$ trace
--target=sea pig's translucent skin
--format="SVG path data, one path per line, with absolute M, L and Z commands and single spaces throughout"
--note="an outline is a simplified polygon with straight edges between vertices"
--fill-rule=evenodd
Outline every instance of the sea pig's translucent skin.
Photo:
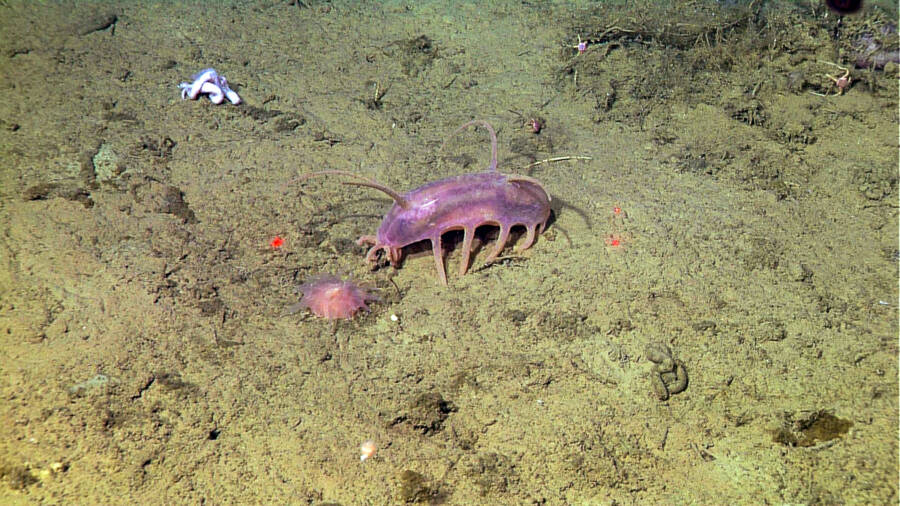
M 461 126 L 458 131 L 475 124 L 485 127 L 491 135 L 492 159 L 488 170 L 481 173 L 465 174 L 431 182 L 402 195 L 390 188 L 352 173 L 337 171 L 326 171 L 309 175 L 334 174 L 356 179 L 345 183 L 375 188 L 391 196 L 395 201 L 375 235 L 361 237 L 357 243 L 372 245 L 366 256 L 369 262 L 377 262 L 378 251 L 383 251 L 392 265 L 397 266 L 402 257 L 402 248 L 423 240 L 431 240 L 436 265 L 441 282 L 447 284 L 440 235 L 452 230 L 463 230 L 462 261 L 458 272 L 463 276 L 468 269 L 475 229 L 482 225 L 494 225 L 500 228 L 499 238 L 485 262 L 495 260 L 505 245 L 512 227 L 519 225 L 526 227 L 526 237 L 520 250 L 528 249 L 544 229 L 551 212 L 549 195 L 538 180 L 527 176 L 497 172 L 497 140 L 493 128 L 485 121 L 475 120 Z
M 360 242 L 374 245 L 366 258 L 374 262 L 377 250 L 384 250 L 392 264 L 396 265 L 400 260 L 402 247 L 427 239 L 431 241 L 438 273 L 443 284 L 447 283 L 442 254 L 441 235 L 450 230 L 464 230 L 460 276 L 467 272 L 474 230 L 481 225 L 495 225 L 500 227 L 500 236 L 486 261 L 490 262 L 500 254 L 507 240 L 511 228 L 516 225 L 525 225 L 527 234 L 521 250 L 530 247 L 537 234 L 541 233 L 550 215 L 550 197 L 537 181 L 491 171 L 482 173 L 461 175 L 429 183 L 411 191 L 403 196 L 408 206 L 404 208 L 395 203 L 385 217 L 374 238 L 368 236 L 361 238 Z

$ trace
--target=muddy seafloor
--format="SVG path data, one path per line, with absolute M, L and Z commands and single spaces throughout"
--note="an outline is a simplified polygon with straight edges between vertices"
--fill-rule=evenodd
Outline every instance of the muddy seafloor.
M 890 504 L 898 501 L 898 68 L 854 69 L 854 40 L 896 22 L 896 14 L 873 6 L 842 20 L 816 2 L 589 5 L 535 2 L 269 2 L 213 4 L 0 2 L 0 194 L 2 198 L 0 272 L 0 501 L 5 503 L 140 504 L 650 504 Z M 470 128 L 441 145 L 456 127 L 478 117 L 497 127 L 501 170 L 538 178 L 553 196 L 554 219 L 528 251 L 504 250 L 501 261 L 482 267 L 497 229 L 484 226 L 470 273 L 458 277 L 459 247 L 447 254 L 449 286 L 440 286 L 427 246 L 400 266 L 371 270 L 355 238 L 374 232 L 391 201 L 372 189 L 340 185 L 340 177 L 294 180 L 298 174 L 326 169 L 356 172 L 403 191 L 442 177 L 487 168 L 490 148 L 484 129 Z M 380 294 L 371 313 L 334 323 L 285 309 L 298 301 L 295 286 L 319 272 L 350 276 Z M 221 71 L 245 100 L 240 106 L 181 100 L 177 84 L 205 66 Z M 358 445 L 371 438 L 379 449 L 362 463 Z M 829 76 L 842 77 L 847 66 L 851 82 L 841 95 Z M 531 164 L 564 155 L 593 158 Z

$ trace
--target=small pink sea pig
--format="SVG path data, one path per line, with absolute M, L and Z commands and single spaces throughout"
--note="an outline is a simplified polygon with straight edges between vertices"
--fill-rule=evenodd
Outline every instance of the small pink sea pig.
M 350 319 L 361 309 L 369 312 L 366 302 L 379 300 L 377 296 L 370 294 L 351 281 L 345 281 L 335 276 L 328 274 L 324 274 L 312 278 L 297 288 L 304 294 L 300 302 L 289 307 L 287 312 L 292 313 L 304 308 L 310 309 L 316 316 L 331 319 Z

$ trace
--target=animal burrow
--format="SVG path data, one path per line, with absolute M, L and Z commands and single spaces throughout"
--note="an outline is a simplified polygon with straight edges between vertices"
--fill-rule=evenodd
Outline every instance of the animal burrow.
M 394 418 L 390 425 L 395 426 L 405 425 L 425 435 L 430 435 L 441 430 L 445 421 L 451 413 L 458 410 L 452 402 L 445 400 L 441 394 L 436 392 L 427 392 L 418 395 L 410 402 L 404 412 Z

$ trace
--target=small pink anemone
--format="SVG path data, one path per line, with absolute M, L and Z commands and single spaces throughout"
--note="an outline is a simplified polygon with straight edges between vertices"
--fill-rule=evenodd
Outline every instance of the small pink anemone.
M 339 318 L 350 319 L 361 309 L 369 312 L 366 302 L 379 300 L 377 296 L 370 294 L 351 281 L 345 281 L 335 276 L 328 274 L 313 277 L 297 288 L 303 293 L 301 302 L 295 306 L 296 310 L 308 308 L 317 316 L 335 320 Z

